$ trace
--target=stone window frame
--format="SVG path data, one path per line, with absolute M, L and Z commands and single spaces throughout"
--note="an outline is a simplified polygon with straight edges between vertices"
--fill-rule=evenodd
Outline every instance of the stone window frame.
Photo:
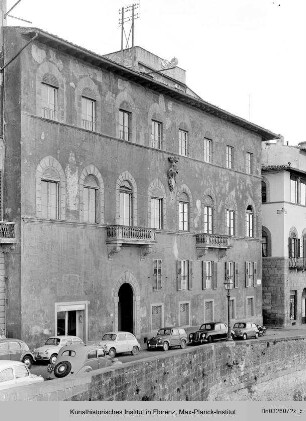
M 149 107 L 148 114 L 148 125 L 149 131 L 148 142 L 148 146 L 154 149 L 155 150 L 165 150 L 166 148 L 165 134 L 166 120 L 165 113 L 162 108 L 160 104 L 156 103 L 154 103 Z M 161 148 L 157 148 L 153 145 L 152 140 L 152 120 L 161 124 Z
M 36 116 L 42 116 L 42 84 L 46 84 L 57 88 L 57 113 L 55 121 L 66 122 L 66 100 L 65 81 L 62 74 L 58 68 L 53 62 L 46 61 L 38 67 L 36 74 Z M 55 80 L 58 86 L 54 86 Z
M 84 128 L 82 122 L 82 97 L 86 98 L 95 102 L 95 126 L 94 130 L 88 130 L 94 132 L 101 132 L 102 128 L 101 127 L 101 119 L 100 117 L 102 113 L 102 109 L 101 98 L 98 86 L 96 84 L 89 76 L 85 76 L 79 80 L 75 89 L 75 107 L 77 111 L 76 118 L 76 122 L 78 127 L 82 128 L 84 131 L 89 129 Z
M 211 206 L 212 208 L 212 234 L 216 233 L 216 220 L 218 219 L 216 216 L 216 197 L 214 193 L 211 189 L 207 189 L 209 190 L 206 190 L 203 196 L 202 202 L 203 210 L 203 233 L 204 231 L 204 210 L 205 206 Z
M 227 228 L 227 210 L 234 211 L 234 233 L 232 237 L 238 237 L 239 233 L 238 226 L 238 219 L 237 204 L 235 200 L 232 196 L 230 196 L 226 199 L 224 207 L 224 234 L 227 235 L 228 235 Z
M 147 226 L 150 227 L 151 225 L 151 199 L 154 197 L 158 198 L 163 199 L 162 213 L 162 230 L 166 229 L 167 224 L 166 223 L 167 219 L 166 210 L 167 212 L 166 205 L 166 191 L 164 186 L 159 179 L 156 178 L 156 179 L 151 182 L 148 189 L 148 222 Z M 156 192 L 156 194 L 153 193 Z
M 165 315 L 164 308 L 164 303 L 160 302 L 158 303 L 152 303 L 150 306 L 150 332 L 154 332 L 155 330 L 156 329 L 152 329 L 152 313 L 153 307 L 161 307 L 162 313 L 161 320 L 162 318 L 162 324 L 158 327 L 163 327 L 164 325 L 164 313 Z
M 91 175 L 95 177 L 97 181 L 98 185 L 98 196 L 99 196 L 97 201 L 98 207 L 96 215 L 97 219 L 96 224 L 104 224 L 104 215 L 105 211 L 104 206 L 105 205 L 104 200 L 104 184 L 102 176 L 98 169 L 92 164 L 83 169 L 79 179 L 79 218 L 81 222 L 85 222 L 84 219 L 84 202 L 83 198 L 84 188 L 84 183 L 87 176 Z
M 245 308 L 245 317 L 247 318 L 251 317 L 249 318 L 255 317 L 256 312 L 256 308 L 255 297 L 254 295 L 252 296 L 246 296 L 245 301 L 246 299 L 245 303 L 246 307 Z M 253 305 L 253 314 L 251 315 L 248 314 L 248 299 L 252 299 Z
M 204 323 L 207 323 L 214 322 L 215 316 L 215 306 L 214 299 L 204 299 L 203 304 L 203 317 Z M 212 302 L 212 316 L 213 314 L 212 320 L 206 320 L 206 302 Z
M 136 143 L 136 136 L 137 132 L 136 127 L 136 116 L 135 111 L 136 109 L 135 104 L 131 96 L 126 92 L 128 91 L 123 91 L 118 94 L 115 101 L 115 114 L 116 134 L 116 138 L 120 139 L 119 113 L 120 110 L 129 113 L 129 138 L 127 142 Z M 125 141 L 127 140 L 122 140 Z
M 137 226 L 137 216 L 138 212 L 137 205 L 137 185 L 135 180 L 132 176 L 128 171 L 124 171 L 118 178 L 116 182 L 116 224 L 120 226 L 120 188 L 123 182 L 129 182 L 131 186 L 132 190 L 132 218 L 133 218 L 132 222 L 132 226 L 138 227 Z
M 191 301 L 184 300 L 186 301 L 179 301 L 178 304 L 178 326 L 183 327 L 189 327 L 191 324 Z M 188 322 L 190 322 L 186 325 L 182 325 L 181 322 L 181 317 L 180 306 L 186 304 L 188 304 Z
M 262 227 L 262 235 L 264 232 L 266 239 L 267 237 L 267 256 L 261 256 L 264 257 L 271 257 L 272 255 L 272 238 L 270 230 L 267 227 L 263 226 Z M 263 235 L 262 236 L 263 238 Z
M 178 187 L 176 198 L 177 196 L 177 231 L 182 233 L 191 232 L 193 228 L 192 224 L 191 211 L 193 207 L 193 201 L 191 192 L 188 186 L 184 184 L 179 188 Z M 179 208 L 180 198 L 182 194 L 186 194 L 188 198 L 189 202 L 188 217 L 188 230 L 180 230 L 179 223 Z
M 256 219 L 256 214 L 254 206 L 254 204 L 250 202 L 249 201 L 246 205 L 245 212 L 245 237 L 248 238 L 255 238 L 256 236 L 256 226 L 257 228 Z M 251 229 L 252 235 L 249 235 L 247 227 L 248 229 L 250 222 L 252 222 L 252 226 Z M 252 216 L 249 220 L 250 215 L 252 215 Z M 251 210 L 248 210 L 248 208 L 251 208 Z
M 42 218 L 42 193 L 41 182 L 43 178 L 45 171 L 51 168 L 57 172 L 59 177 L 59 186 L 58 190 L 59 198 L 58 197 L 59 207 L 58 211 L 59 215 L 59 220 L 64 220 L 66 215 L 66 181 L 65 174 L 60 164 L 56 159 L 51 156 L 47 156 L 41 160 L 37 167 L 36 172 L 36 215 L 38 218 Z

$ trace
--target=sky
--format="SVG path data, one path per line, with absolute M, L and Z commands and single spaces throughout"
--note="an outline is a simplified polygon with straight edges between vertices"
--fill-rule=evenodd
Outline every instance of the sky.
M 178 60 L 178 66 L 186 70 L 187 84 L 193 90 L 204 100 L 225 110 L 283 136 L 291 146 L 306 140 L 306 0 L 134 0 L 134 3 L 141 3 L 138 11 L 139 17 L 135 22 L 135 44 L 140 46 L 165 59 L 170 60 L 175 56 Z M 121 34 L 118 22 L 121 7 L 132 4 L 133 0 L 21 0 L 10 14 L 28 20 L 33 24 L 24 23 L 12 18 L 7 19 L 7 25 L 30 26 L 37 27 L 101 55 L 121 49 Z M 15 4 L 18 0 L 7 0 L 8 9 Z

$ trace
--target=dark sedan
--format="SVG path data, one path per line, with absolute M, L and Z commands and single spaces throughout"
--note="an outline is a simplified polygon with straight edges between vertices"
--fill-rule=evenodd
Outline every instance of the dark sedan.
M 189 344 L 195 345 L 202 344 L 208 342 L 210 343 L 216 341 L 220 340 L 227 339 L 228 328 L 226 324 L 222 322 L 212 322 L 210 323 L 206 323 L 202 324 L 198 330 L 194 332 L 189 334 Z

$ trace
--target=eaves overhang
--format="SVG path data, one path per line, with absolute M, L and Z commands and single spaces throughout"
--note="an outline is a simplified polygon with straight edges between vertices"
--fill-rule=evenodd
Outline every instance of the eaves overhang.
M 293 174 L 297 174 L 295 175 L 301 174 L 305 175 L 306 174 L 306 170 L 302 170 L 291 165 L 286 164 L 284 165 L 262 165 L 262 169 L 261 167 L 262 172 L 270 172 L 268 173 L 275 172 L 288 171 Z
M 131 81 L 170 97 L 176 100 L 198 109 L 204 112 L 241 127 L 258 135 L 265 141 L 279 138 L 280 135 L 274 133 L 233 114 L 226 111 L 201 99 L 196 98 L 153 79 L 153 78 L 129 68 L 121 65 L 113 61 L 79 46 L 37 28 L 19 28 L 24 36 L 32 37 L 37 34 L 35 41 L 44 44 L 104 70 L 112 72 Z

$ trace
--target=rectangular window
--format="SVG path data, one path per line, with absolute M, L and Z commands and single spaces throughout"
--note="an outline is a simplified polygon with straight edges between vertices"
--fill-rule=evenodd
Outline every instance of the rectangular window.
M 213 272 L 212 268 L 213 262 L 211 261 L 206 261 L 202 263 L 206 266 L 205 268 L 206 272 L 205 273 L 205 285 L 206 289 L 211 289 L 212 287 L 212 280 Z
M 267 257 L 268 255 L 268 239 L 266 235 L 263 235 L 262 238 L 262 257 Z
M 297 301 L 296 299 L 297 295 L 297 291 L 295 290 L 290 290 L 290 320 L 296 320 L 297 308 L 296 310 L 297 305 Z
M 192 280 L 193 276 L 192 271 L 192 261 L 188 260 L 178 260 L 177 263 L 177 289 L 180 290 L 187 290 L 187 289 L 191 290 L 192 288 Z
M 247 262 L 249 261 L 245 262 L 245 286 L 248 287 L 252 287 L 252 286 L 256 287 L 257 283 L 257 262 Z
M 179 306 L 179 325 L 182 326 L 189 326 L 190 324 L 190 320 L 189 322 L 190 316 L 189 312 L 190 310 L 189 303 L 187 302 L 185 303 L 180 303 Z
M 119 196 L 120 200 L 120 225 L 130 226 L 134 225 L 132 223 L 132 195 L 129 193 L 124 192 L 120 192 Z
M 300 186 L 300 204 L 306 206 L 306 183 L 305 181 L 301 181 Z
M 300 239 L 299 239 L 295 237 L 291 237 L 288 239 L 289 245 L 289 258 L 299 258 L 300 256 Z
M 95 101 L 91 99 L 84 97 L 82 97 L 82 126 L 83 128 L 91 131 L 95 131 L 96 115 L 96 110 L 95 112 L 96 106 Z
M 252 238 L 253 236 L 253 213 L 251 211 L 247 211 L 246 214 L 246 236 Z
M 205 301 L 204 304 L 204 319 L 205 323 L 208 322 L 212 322 L 214 321 L 213 306 L 213 300 L 209 300 L 211 301 Z
M 154 259 L 153 262 L 153 274 L 154 284 L 153 289 L 156 290 L 160 290 L 162 287 L 162 260 L 160 259 Z
M 188 286 L 189 265 L 189 261 L 187 260 L 182 260 L 181 263 L 181 289 L 183 290 L 187 290 Z
M 212 140 L 210 139 L 205 138 L 204 141 L 204 162 L 212 163 Z
M 253 154 L 248 152 L 246 154 L 246 173 L 248 174 L 252 174 L 253 168 L 252 169 L 253 165 Z
M 187 202 L 179 202 L 179 230 L 182 231 L 188 231 L 189 229 L 189 203 Z
M 253 317 L 254 315 L 254 297 L 247 297 L 247 315 L 245 316 L 249 317 Z
M 205 206 L 204 209 L 204 233 L 208 234 L 212 234 L 213 232 L 213 211 L 211 206 Z
M 233 236 L 235 233 L 235 214 L 234 210 L 231 210 L 227 209 L 226 212 L 226 234 L 229 236 Z
M 290 199 L 292 203 L 298 203 L 298 180 L 295 178 L 291 178 L 290 183 L 291 190 L 290 188 L 291 199 Z
M 96 200 L 97 190 L 94 188 L 88 187 L 84 187 L 83 193 L 84 195 L 83 212 L 84 218 L 84 222 L 95 223 L 96 223 Z
M 119 110 L 119 135 L 120 139 L 127 141 L 131 140 L 130 139 L 130 113 L 128 112 L 123 110 Z
M 227 145 L 226 148 L 226 168 L 231 169 L 233 168 L 234 150 L 234 148 L 230 146 Z
M 179 130 L 179 155 L 183 156 L 187 156 L 188 154 L 188 132 L 183 130 Z
M 152 146 L 153 148 L 162 150 L 162 123 L 157 121 L 152 120 L 151 140 Z
M 42 84 L 42 117 L 52 120 L 56 120 L 57 118 L 57 106 L 58 90 L 57 88 L 47 84 L 43 83 Z
M 164 325 L 163 322 L 163 308 L 162 304 L 155 304 L 157 305 L 152 305 L 151 321 L 151 331 L 154 331 L 159 329 Z
M 163 199 L 161 198 L 151 198 L 151 228 L 162 229 L 163 227 Z
M 41 180 L 41 210 L 42 218 L 51 219 L 59 219 L 59 211 L 58 194 L 59 186 L 58 182 L 53 181 L 49 180 Z
M 217 266 L 218 266 L 217 262 L 213 261 L 202 261 L 202 289 L 217 289 Z

